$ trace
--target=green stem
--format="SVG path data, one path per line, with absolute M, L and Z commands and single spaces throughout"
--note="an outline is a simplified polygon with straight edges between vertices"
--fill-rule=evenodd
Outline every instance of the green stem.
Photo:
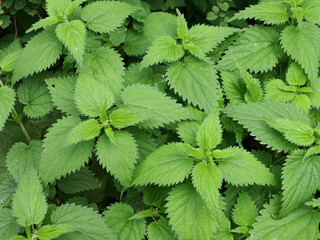
M 22 122 L 22 120 L 23 119 L 19 118 L 19 116 L 15 108 L 13 106 L 13 112 L 17 121 L 17 122 L 20 126 L 20 127 L 22 130 L 29 144 L 30 144 L 32 140 L 31 139 L 27 131 Z M 4 85 L 0 79 L 0 86 L 3 87 L 4 87 Z

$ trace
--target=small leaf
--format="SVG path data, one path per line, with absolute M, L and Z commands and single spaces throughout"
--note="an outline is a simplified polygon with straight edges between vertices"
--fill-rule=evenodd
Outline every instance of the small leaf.
M 0 131 L 2 130 L 8 117 L 12 110 L 14 106 L 15 98 L 15 93 L 13 89 L 7 86 L 5 86 L 0 88 L 0 98 L 2 102 L 1 104 L 0 113 Z
M 31 33 L 29 32 L 35 31 L 41 28 L 47 27 L 48 26 L 53 25 L 59 22 L 59 18 L 54 16 L 50 17 L 47 17 L 43 19 L 41 19 L 37 22 L 32 25 L 32 27 L 27 30 L 26 33 Z
M 119 129 L 124 128 L 129 126 L 134 125 L 144 120 L 145 120 L 145 118 L 141 116 L 141 115 L 135 112 L 125 109 L 123 109 L 119 108 L 111 113 L 110 116 L 109 115 L 111 125 Z
M 148 225 L 147 234 L 149 240 L 175 240 L 176 238 L 174 237 L 175 235 L 171 229 L 167 220 L 160 218 L 158 221 L 154 222 L 153 222 Z
M 102 127 L 98 121 L 94 119 L 89 119 L 89 120 L 82 122 L 72 129 L 71 133 L 68 135 L 67 142 L 70 144 L 75 144 L 82 141 L 89 140 L 90 140 L 98 136 L 100 133 Z
M 73 228 L 67 225 L 59 224 L 57 225 L 48 225 L 40 227 L 37 231 L 37 235 L 39 240 L 50 240 L 55 238 L 61 235 L 62 234 L 73 231 Z
M 255 203 L 248 194 L 247 192 L 243 192 L 241 193 L 240 193 L 232 213 L 232 218 L 235 223 L 240 226 L 251 226 L 256 222 L 255 218 L 259 215 L 257 207 L 256 208 Z

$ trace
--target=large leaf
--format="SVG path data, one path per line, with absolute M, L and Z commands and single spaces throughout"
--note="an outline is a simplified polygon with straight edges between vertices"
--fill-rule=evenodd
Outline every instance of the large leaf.
M 137 151 L 137 147 L 134 139 L 131 134 L 125 131 L 119 131 L 114 131 L 115 142 L 113 143 L 105 134 L 100 136 L 96 146 L 96 150 L 98 157 L 99 161 L 102 166 L 106 168 L 108 172 L 115 176 L 124 187 L 129 187 L 132 178 L 138 152 Z
M 13 84 L 22 78 L 35 73 L 40 72 L 48 68 L 55 63 L 60 56 L 62 52 L 62 45 L 57 39 L 53 30 L 54 29 L 46 29 L 31 39 L 23 50 L 18 59 L 16 63 L 14 68 L 12 82 L 13 80 Z
M 14 236 L 18 234 L 20 227 L 15 221 L 15 219 L 12 213 L 12 210 L 8 209 L 0 209 L 0 234 L 3 239 L 9 239 Z
M 313 156 L 309 158 L 304 159 L 306 152 L 305 150 L 297 150 L 288 156 L 284 165 L 282 173 L 283 185 L 282 184 L 283 193 L 282 202 L 283 200 L 281 212 L 282 216 L 286 216 L 306 201 L 310 199 L 317 189 L 320 189 L 320 156 Z
M 187 119 L 189 116 L 189 112 L 174 100 L 166 96 L 162 93 L 158 91 L 151 87 L 144 85 L 133 85 L 127 87 L 122 93 L 121 97 L 124 103 L 125 107 L 135 112 L 139 113 L 143 116 L 149 120 L 141 122 L 141 127 L 151 128 L 155 128 L 163 125 L 181 120 Z
M 190 56 L 183 59 L 183 61 L 179 61 L 175 63 L 170 64 L 166 74 L 170 85 L 177 93 L 190 103 L 192 103 L 199 106 L 199 107 L 208 111 L 213 110 L 217 105 L 217 100 L 219 100 L 218 88 L 219 86 L 218 84 L 216 72 L 211 64 L 205 62 Z
M 299 63 L 306 72 L 314 88 L 318 87 L 317 86 L 317 82 L 319 70 L 320 46 L 320 29 L 315 25 L 311 23 L 306 22 L 302 22 L 300 27 L 288 26 L 282 31 L 281 36 L 281 44 L 287 53 L 295 60 Z M 299 46 L 297 49 L 297 43 Z
M 205 203 L 200 196 L 196 191 L 191 184 L 181 184 L 172 189 L 167 198 L 167 202 L 166 206 L 170 225 L 172 225 L 173 230 L 178 234 L 179 240 L 208 240 L 212 239 L 213 234 L 216 230 L 216 217 L 207 207 Z
M 230 47 L 225 53 L 226 54 L 222 59 L 216 67 L 220 70 L 228 70 L 232 71 L 236 69 L 238 64 L 245 70 L 249 69 L 252 72 L 265 72 L 273 68 L 278 62 L 279 57 L 283 54 L 279 44 L 279 35 L 275 29 L 262 26 L 256 25 L 245 30 L 240 37 L 235 45 Z
M 49 128 L 48 132 L 45 136 L 41 161 L 40 160 L 39 170 L 41 178 L 45 183 L 52 182 L 57 178 L 58 179 L 67 174 L 78 170 L 87 162 L 89 157 L 91 156 L 94 144 L 92 141 L 81 142 L 75 145 L 68 146 L 67 142 L 67 138 L 74 126 L 75 126 L 81 122 L 80 118 L 70 116 L 57 121 L 51 128 Z
M 152 153 L 143 161 L 138 165 L 135 171 L 133 180 L 133 184 L 138 185 L 146 185 L 150 183 L 161 185 L 171 185 L 176 184 L 183 181 L 190 173 L 192 169 L 193 165 L 193 160 L 189 158 L 187 152 L 183 149 L 183 144 L 179 143 L 170 143 L 172 144 L 165 145 L 161 147 Z
M 81 16 L 82 20 L 86 21 L 86 24 L 89 29 L 95 32 L 103 33 L 110 32 L 122 25 L 122 24 L 127 17 L 138 9 L 136 7 L 130 4 L 124 2 L 112 1 L 101 1 L 99 2 L 94 2 L 88 5 L 82 9 Z
M 76 231 L 80 233 L 79 235 L 84 237 L 84 239 L 97 240 L 106 240 L 104 239 L 116 240 L 117 238 L 112 231 L 97 212 L 94 211 L 90 208 L 85 207 L 77 206 L 73 204 L 67 204 L 60 206 L 53 212 L 51 216 L 51 220 L 53 224 L 61 224 L 66 225 L 72 227 Z M 67 239 L 80 239 L 78 238 L 72 237 Z
M 107 209 L 103 214 L 105 215 L 104 218 L 105 221 L 108 225 L 118 237 L 119 240 L 142 240 L 144 236 L 146 229 L 146 221 L 143 219 L 130 219 L 134 214 L 134 209 L 128 204 L 119 202 L 114 204 Z
M 320 5 L 319 1 L 315 0 L 310 0 L 312 1 L 306 1 L 303 5 L 302 7 L 304 11 L 303 12 L 304 17 L 307 21 L 312 22 L 318 24 L 320 23 L 319 14 L 320 16 Z
M 0 132 L 4 126 L 7 119 L 13 108 L 15 100 L 15 93 L 12 88 L 5 86 L 0 88 L 0 97 L 1 101 L 0 114 Z
M 265 120 L 272 119 L 277 119 L 282 118 L 290 120 L 294 120 L 302 122 L 310 125 L 310 121 L 309 117 L 294 105 L 289 103 L 270 101 L 262 102 L 243 104 L 236 106 L 229 107 L 225 109 L 225 113 L 229 116 L 236 120 L 251 132 L 251 135 L 255 137 L 260 142 L 275 150 L 284 151 L 288 151 L 296 149 L 298 147 L 296 145 L 286 140 L 284 136 L 279 132 L 269 126 Z
M 13 209 L 14 215 L 17 219 L 17 221 L 20 225 L 25 227 L 34 224 L 39 224 L 44 218 L 47 211 L 47 205 L 40 180 L 35 170 L 29 170 L 24 176 L 19 183 L 13 201 Z

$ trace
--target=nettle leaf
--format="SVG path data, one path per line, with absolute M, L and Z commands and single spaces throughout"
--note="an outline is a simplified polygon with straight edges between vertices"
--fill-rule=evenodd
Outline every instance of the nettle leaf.
M 102 47 L 97 49 L 94 53 L 84 55 L 83 67 L 80 71 L 86 74 L 90 74 L 95 80 L 99 81 L 105 85 L 118 101 L 120 98 L 121 89 L 123 88 L 123 83 L 122 85 L 124 73 L 125 68 L 122 59 L 118 53 L 112 49 L 107 47 Z
M 302 68 L 296 62 L 292 62 L 290 65 L 286 74 L 286 81 L 291 85 L 298 85 L 302 86 L 306 84 L 307 80 L 308 80 L 306 75 Z
M 279 42 L 279 35 L 275 29 L 267 27 L 256 25 L 255 26 L 251 26 L 242 33 L 237 41 L 236 45 L 230 47 L 225 53 L 226 54 L 218 64 L 217 66 L 218 70 L 227 70 L 232 71 L 236 69 L 238 64 L 245 70 L 249 69 L 250 72 L 265 72 L 275 67 L 279 59 L 282 55 L 282 51 Z
M 90 119 L 83 122 L 82 122 L 72 129 L 71 133 L 68 135 L 67 142 L 70 144 L 75 144 L 82 141 L 89 140 L 93 139 L 99 135 L 101 130 L 103 126 L 101 126 L 99 122 L 95 119 Z
M 233 234 L 230 232 L 231 226 L 231 224 L 227 217 L 223 216 L 220 216 L 219 219 L 217 230 L 214 235 L 215 238 L 213 239 L 226 240 L 234 240 Z
M 261 3 L 247 7 L 243 10 L 238 13 L 236 13 L 234 17 L 229 20 L 232 21 L 236 19 L 255 19 L 259 20 L 264 21 L 265 24 L 282 24 L 289 21 L 289 15 L 287 11 L 287 7 L 281 2 L 271 1 L 272 2 L 267 2 Z
M 32 25 L 32 27 L 27 30 L 26 33 L 29 33 L 48 26 L 53 25 L 59 22 L 59 18 L 55 16 L 50 16 L 52 17 L 47 17 L 43 19 L 41 19 L 37 22 Z
M 13 42 L 7 47 L 0 52 L 0 67 L 2 72 L 11 72 L 14 68 L 16 62 L 22 50 L 21 45 L 19 40 L 16 40 Z
M 184 55 L 184 51 L 182 46 L 176 42 L 176 40 L 169 36 L 162 36 L 153 42 L 153 43 L 149 48 L 141 63 L 140 68 L 142 69 L 148 66 L 165 62 L 173 62 L 177 61 L 183 57 Z
M 224 157 L 222 161 L 219 161 L 218 167 L 224 179 L 229 183 L 236 186 L 245 186 L 254 184 L 263 185 L 275 185 L 276 181 L 274 176 L 267 167 L 255 158 L 251 153 L 239 148 L 234 147 L 232 150 L 233 153 L 228 156 Z
M 107 86 L 100 82 L 94 79 L 90 75 L 82 73 L 78 78 L 76 84 L 74 97 L 78 108 L 82 114 L 93 117 L 99 116 L 105 113 L 107 109 L 108 109 L 112 106 L 114 101 L 112 93 L 109 90 Z
M 52 17 L 60 17 L 64 15 L 65 14 L 65 10 L 69 7 L 72 2 L 71 0 L 46 0 L 46 10 L 49 16 Z
M 173 229 L 177 233 L 179 240 L 208 240 L 212 239 L 213 234 L 216 230 L 217 225 L 216 220 L 217 216 L 210 211 L 207 207 L 205 203 L 197 192 L 191 184 L 182 184 L 173 188 L 168 197 L 167 198 L 166 211 L 168 215 L 169 222 Z
M 267 120 L 268 125 L 275 129 L 283 134 L 286 139 L 291 142 L 301 146 L 308 146 L 315 142 L 315 137 L 313 136 L 314 132 L 313 128 L 306 124 L 299 121 L 296 121 L 284 119 L 275 119 L 273 120 Z
M 252 226 L 252 224 L 256 222 L 255 218 L 259 215 L 257 207 L 256 208 L 255 203 L 248 194 L 247 192 L 243 192 L 239 194 L 237 201 L 237 202 L 234 206 L 232 214 L 232 218 L 235 223 L 240 226 Z
M 177 11 L 177 34 L 180 39 L 185 40 L 187 39 L 188 35 L 188 27 L 187 22 L 183 14 L 182 15 L 178 8 L 176 11 Z
M 53 108 L 53 104 L 51 100 L 51 97 L 48 90 L 45 81 L 46 74 L 39 74 L 34 76 L 27 78 L 23 80 L 23 84 L 19 87 L 17 95 L 20 102 L 25 105 L 23 111 L 26 115 L 32 118 L 38 118 L 43 116 L 49 113 Z
M 25 143 L 19 142 L 15 143 L 10 149 L 7 155 L 6 160 L 6 165 L 10 173 L 18 183 L 21 180 L 25 174 L 31 170 L 38 170 L 39 163 L 41 158 L 42 144 L 40 141 L 32 141 L 28 147 Z
M 14 236 L 17 235 L 20 229 L 20 228 L 19 224 L 16 223 L 15 218 L 13 215 L 12 210 L 2 208 L 4 209 L 0 209 L 0 234 L 3 239 L 9 239 Z
M 219 43 L 221 43 L 223 40 L 237 31 L 236 29 L 224 27 L 217 27 L 202 25 L 195 25 L 189 29 L 188 40 L 183 45 L 186 49 L 190 51 L 194 56 L 199 57 L 197 53 L 199 51 L 204 54 L 205 54 L 217 47 Z
M 43 71 L 51 66 L 55 63 L 62 53 L 62 45 L 57 39 L 53 30 L 54 29 L 46 29 L 41 32 L 31 39 L 27 44 L 20 55 L 15 65 L 12 79 L 13 83 L 17 82 L 24 77 L 26 77 L 35 73 Z
M 100 164 L 104 167 L 117 179 L 118 179 L 122 186 L 129 187 L 132 179 L 133 173 L 135 166 L 138 153 L 137 147 L 134 137 L 128 132 L 119 130 L 114 132 L 114 143 L 105 135 L 100 136 L 96 146 L 96 151 Z
M 149 40 L 145 37 L 143 33 L 140 33 L 132 29 L 129 29 L 127 32 L 125 40 L 123 47 L 123 49 L 127 55 L 132 56 L 139 56 L 143 54 L 144 54 L 150 45 L 150 44 Z
M 200 124 L 195 121 L 183 121 L 179 123 L 178 122 L 177 133 L 179 136 L 183 141 L 184 142 L 189 144 L 193 146 L 197 146 L 197 143 L 196 138 L 197 134 Z
M 315 0 L 305 2 L 302 6 L 303 10 L 303 15 L 306 20 L 310 22 L 312 22 L 318 24 L 320 23 L 319 15 L 320 13 L 320 5 L 319 1 Z
M 57 108 L 63 112 L 67 113 L 68 115 L 72 115 L 79 116 L 80 112 L 77 107 L 74 101 L 74 91 L 76 83 L 77 78 L 74 76 L 68 76 L 66 77 L 50 78 L 45 81 L 47 83 L 49 91 L 51 95 L 53 103 Z
M 316 191 L 316 190 L 320 188 L 320 176 L 319 172 L 320 168 L 320 156 L 312 156 L 308 158 L 304 159 L 306 152 L 305 150 L 297 150 L 288 156 L 284 165 L 282 173 L 283 184 L 282 186 L 283 192 L 281 213 L 282 217 L 287 215 L 297 208 L 306 201 L 309 200 Z
M 132 183 L 134 185 L 138 185 L 157 184 L 161 186 L 165 185 L 173 185 L 181 182 L 188 177 L 193 167 L 193 160 L 190 158 L 188 158 L 188 154 L 183 147 L 183 144 L 179 143 L 170 143 L 170 144 L 162 146 L 152 153 L 143 161 L 137 166 L 135 171 Z
M 197 191 L 204 200 L 209 208 L 213 211 L 218 210 L 216 209 L 221 209 L 220 199 L 221 197 L 219 191 L 222 185 L 222 175 L 217 166 L 213 163 L 208 163 L 200 162 L 193 168 L 192 173 L 192 182 Z
M 168 81 L 171 87 L 181 96 L 190 103 L 197 105 L 201 108 L 209 111 L 213 110 L 217 105 L 217 101 L 219 100 L 219 96 L 218 92 L 219 84 L 217 80 L 217 75 L 215 70 L 211 64 L 205 62 L 190 56 L 183 59 L 183 61 L 179 61 L 175 63 L 169 65 L 166 75 L 168 77 Z
M 90 208 L 85 207 L 77 206 L 73 204 L 66 204 L 56 208 L 51 216 L 51 220 L 53 224 L 62 224 L 73 228 L 77 232 L 82 233 L 78 235 L 83 237 L 83 239 L 102 240 L 108 239 L 113 240 L 117 239 L 116 235 L 112 231 L 98 213 Z M 65 238 L 68 239 L 79 239 L 77 236 L 77 238 Z M 68 234 L 64 235 L 67 237 Z
M 94 142 L 92 141 L 81 142 L 77 144 L 69 146 L 66 141 L 68 136 L 71 132 L 73 128 L 81 122 L 80 118 L 69 116 L 59 120 L 49 128 L 44 140 L 42 156 L 39 167 L 39 172 L 42 180 L 45 183 L 53 182 L 56 178 L 59 179 L 67 174 L 75 171 L 80 169 L 88 160 L 91 155 L 93 150 Z
M 308 113 L 310 108 L 311 108 L 311 102 L 308 96 L 304 94 L 300 94 L 298 95 L 297 95 L 293 101 L 293 102 L 297 107 L 302 109 L 304 112 Z
M 119 202 L 112 205 L 108 207 L 106 211 L 102 214 L 106 215 L 104 217 L 105 221 L 108 225 L 118 237 L 119 240 L 139 240 L 143 239 L 146 229 L 146 221 L 143 219 L 130 219 L 134 214 L 134 209 L 128 204 Z
M 81 64 L 83 60 L 83 56 L 85 48 L 86 32 L 86 27 L 84 23 L 80 20 L 73 20 L 69 22 L 60 23 L 56 28 L 55 31 L 59 40 L 64 44 L 74 57 L 77 62 Z
M 86 21 L 86 26 L 91 30 L 95 32 L 104 33 L 110 32 L 114 30 L 118 27 L 121 26 L 124 21 L 127 17 L 138 9 L 137 7 L 130 4 L 124 2 L 108 1 L 102 1 L 98 2 L 94 2 L 86 6 L 82 9 L 81 16 L 82 20 Z
M 14 215 L 17 219 L 17 221 L 20 225 L 25 227 L 34 224 L 39 224 L 44 218 L 47 211 L 47 205 L 42 186 L 39 178 L 35 170 L 29 170 L 24 176 L 19 183 L 13 200 L 13 211 Z
M 319 70 L 320 44 L 320 32 L 319 28 L 315 25 L 311 23 L 306 22 L 302 22 L 299 28 L 292 26 L 288 26 L 282 31 L 281 36 L 281 44 L 285 51 L 296 61 L 297 61 L 306 72 L 307 73 L 313 87 L 316 89 Z M 299 48 L 296 47 L 296 43 L 299 43 Z
M 132 111 L 136 112 L 140 114 L 148 120 L 141 122 L 141 127 L 150 128 L 156 128 L 162 126 L 165 124 L 187 119 L 190 115 L 187 109 L 183 108 L 181 104 L 176 103 L 176 101 L 164 95 L 164 94 L 149 86 L 136 84 L 127 87 L 122 93 L 121 97 L 126 108 Z
M 40 227 L 37 231 L 37 236 L 39 240 L 50 240 L 55 238 L 65 233 L 74 231 L 73 230 L 73 228 L 67 225 L 59 224 L 57 225 L 47 225 Z
M 240 69 L 240 73 L 242 78 L 245 83 L 247 90 L 244 97 L 247 103 L 248 102 L 253 102 L 262 101 L 263 99 L 263 93 L 259 79 L 252 77 L 252 75 L 247 72 Z
M 289 91 L 288 86 L 285 82 L 280 79 L 274 79 L 266 83 L 265 88 L 265 99 L 270 100 L 276 100 L 283 101 L 287 102 L 292 100 L 296 97 L 296 93 L 291 91 Z
M 157 39 L 162 36 L 171 36 L 172 38 L 176 38 L 177 36 L 177 21 L 176 16 L 173 15 L 165 12 L 153 12 L 147 17 L 144 23 L 144 26 L 143 31 L 145 36 L 151 43 L 155 41 Z
M 169 225 L 168 221 L 163 218 L 161 218 L 158 220 L 159 221 L 153 222 L 148 225 L 147 234 L 149 240 L 176 240 L 175 235 L 172 231 Z
M 86 2 L 86 0 L 76 0 L 72 1 L 66 9 L 65 11 L 65 15 L 68 16 L 77 8 L 84 2 Z
M 7 86 L 4 86 L 0 88 L 0 97 L 1 101 L 0 116 L 0 131 L 2 130 L 8 117 L 12 110 L 14 106 L 15 98 L 15 91 L 11 88 Z
M 287 217 L 281 218 L 275 217 L 277 214 L 280 207 L 280 197 L 276 195 L 275 199 L 271 199 L 270 204 L 264 206 L 266 208 L 260 211 L 261 215 L 257 218 L 257 222 L 253 225 L 253 229 L 251 232 L 251 240 L 268 240 L 279 239 L 302 240 L 317 240 L 320 236 L 318 228 L 319 223 L 320 219 L 320 212 L 313 212 L 309 209 L 304 208 L 300 208 L 296 210 L 291 212 Z
M 246 90 L 246 86 L 240 75 L 241 74 L 237 71 L 229 72 L 231 71 L 222 71 L 221 74 L 222 81 L 223 85 L 223 89 L 225 93 L 226 97 L 226 98 L 230 100 L 231 104 L 236 105 L 240 103 L 246 103 L 244 96 L 245 96 Z
M 58 185 L 59 189 L 65 193 L 70 194 L 81 192 L 98 188 L 100 184 L 94 174 L 89 169 L 85 168 L 81 168 L 80 170 L 75 172 L 75 173 L 70 174 L 63 178 L 58 181 Z
M 146 119 L 139 114 L 135 112 L 125 109 L 118 108 L 109 115 L 110 123 L 113 126 L 119 129 L 124 128 L 129 126 L 134 125 Z
M 200 126 L 197 135 L 197 141 L 200 148 L 210 150 L 214 149 L 218 144 L 220 144 L 222 137 L 222 131 L 219 118 L 219 110 L 217 107 L 214 111 L 207 116 Z
M 237 121 L 252 133 L 250 134 L 255 137 L 259 141 L 263 144 L 272 149 L 287 152 L 295 149 L 298 147 L 296 145 L 286 140 L 284 136 L 279 132 L 272 128 L 267 124 L 265 120 L 272 119 L 285 119 L 299 121 L 310 125 L 310 121 L 309 117 L 294 105 L 289 103 L 280 102 L 272 101 L 264 101 L 255 103 L 241 104 L 237 106 L 233 106 L 225 108 L 224 112 L 230 117 Z

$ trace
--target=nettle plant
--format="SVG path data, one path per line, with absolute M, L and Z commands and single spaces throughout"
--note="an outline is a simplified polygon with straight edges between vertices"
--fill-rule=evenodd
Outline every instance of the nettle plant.
M 320 96 L 319 91 L 320 28 L 320 0 L 261 1 L 238 12 L 234 3 L 220 5 L 230 18 L 224 18 L 220 27 L 186 21 L 188 10 L 197 8 L 184 1 L 157 2 L 134 0 L 114 1 L 46 0 L 47 17 L 35 22 L 27 31 L 26 37 L 13 41 L 0 51 L 0 140 L 0 239 L 18 240 L 23 239 L 66 239 L 173 240 L 225 240 L 238 239 L 267 240 L 272 239 L 319 240 L 320 204 L 317 192 L 320 187 Z M 204 22 L 208 12 L 220 3 L 204 1 L 196 4 L 209 7 L 202 11 Z

